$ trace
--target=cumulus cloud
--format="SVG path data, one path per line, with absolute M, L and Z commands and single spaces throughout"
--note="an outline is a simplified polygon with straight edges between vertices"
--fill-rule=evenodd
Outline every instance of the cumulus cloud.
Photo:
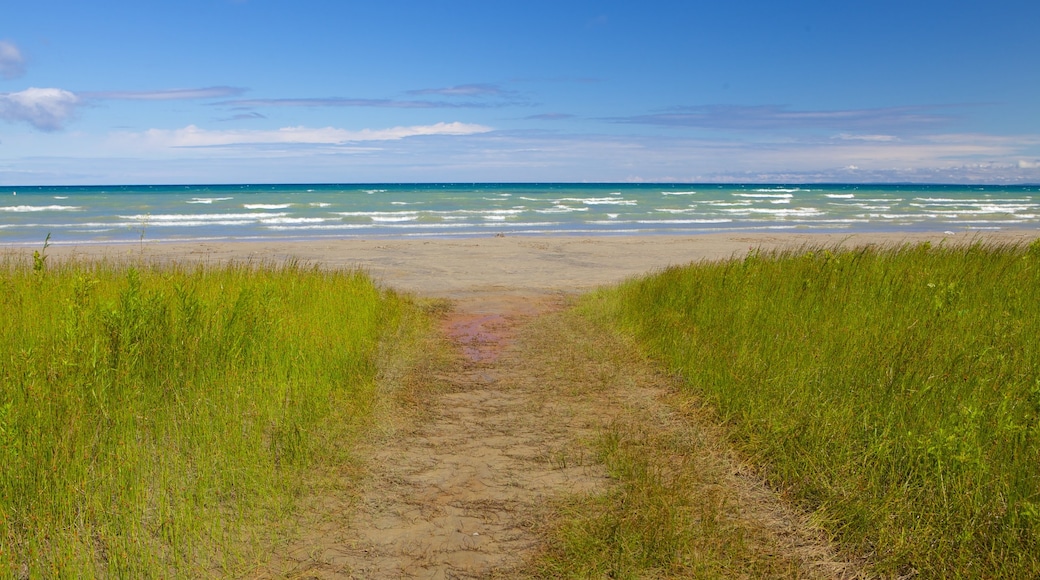
M 13 122 L 26 122 L 43 131 L 56 131 L 62 129 L 67 121 L 74 117 L 77 107 L 83 102 L 75 93 L 55 88 L 34 88 L 14 93 L 0 93 L 0 118 Z
M 457 122 L 449 123 L 442 122 L 431 125 L 403 126 L 381 129 L 347 130 L 333 127 L 313 128 L 299 126 L 268 130 L 208 130 L 192 125 L 176 130 L 153 129 L 148 131 L 129 135 L 133 140 L 142 140 L 152 146 L 169 147 L 213 147 L 243 145 L 291 144 L 334 145 L 367 141 L 391 141 L 417 136 L 442 135 L 469 135 L 491 131 L 491 127 Z
M 6 41 L 0 41 L 0 77 L 7 79 L 12 79 L 21 76 L 24 72 L 25 59 L 16 45 Z
M 97 99 L 158 101 L 169 100 L 180 100 L 226 98 L 241 95 L 246 91 L 242 88 L 225 86 L 213 86 L 215 87 L 171 89 L 149 91 L 112 91 L 84 92 L 81 96 Z

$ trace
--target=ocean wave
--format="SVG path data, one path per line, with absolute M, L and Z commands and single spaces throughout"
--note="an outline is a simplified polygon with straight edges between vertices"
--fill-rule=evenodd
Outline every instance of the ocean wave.
M 0 206 L 0 211 L 5 211 L 15 213 L 44 212 L 42 211 L 78 211 L 83 208 L 80 206 L 51 205 L 44 206 L 19 205 L 17 206 Z
M 186 203 L 191 204 L 212 204 L 213 202 L 233 200 L 233 197 L 228 197 L 206 198 L 195 197 L 190 200 L 186 201 Z
M 739 213 L 743 215 L 754 214 L 765 214 L 780 217 L 787 217 L 791 216 L 798 217 L 809 217 L 824 214 L 819 209 L 813 208 L 769 209 L 770 208 L 745 208 L 741 209 L 728 209 L 723 211 L 734 213 Z
M 185 228 L 196 227 L 229 226 L 240 226 L 257 225 L 261 221 L 253 219 L 226 219 L 208 220 L 185 220 L 177 221 L 145 222 L 144 220 L 135 222 L 121 222 L 114 225 L 126 228 L 139 228 L 143 226 L 149 228 L 168 228 L 181 227 Z
M 976 213 L 983 214 L 1003 213 L 1016 214 L 1019 212 L 1028 211 L 1037 209 L 1040 205 L 1036 204 L 1010 204 L 988 203 L 971 203 L 958 206 L 938 206 L 945 209 L 932 209 L 932 211 L 940 213 L 963 213 L 972 214 Z M 931 204 L 908 204 L 913 207 L 936 207 Z
M 733 197 L 765 199 L 790 199 L 794 197 L 791 193 L 732 193 Z M 757 191 L 770 191 L 768 190 L 754 190 Z M 789 191 L 787 190 L 775 190 L 778 191 Z
M 570 202 L 575 203 L 581 203 L 587 205 L 621 205 L 632 206 L 637 205 L 637 200 L 631 200 L 611 198 L 563 198 L 555 201 L 558 203 Z
M 179 224 L 186 222 L 193 222 L 206 223 L 227 220 L 239 221 L 244 223 L 255 222 L 260 220 L 287 216 L 289 213 L 248 213 L 244 214 L 236 213 L 206 214 L 151 214 L 123 215 L 117 216 L 122 219 L 151 224 L 162 224 L 166 223 Z
M 366 217 L 370 218 L 375 217 L 383 217 L 410 216 L 417 217 L 419 212 L 415 211 L 402 211 L 398 212 L 376 211 L 356 211 L 352 212 L 333 212 L 333 215 L 337 215 L 345 217 Z
M 898 220 L 913 220 L 918 221 L 926 219 L 936 219 L 941 216 L 939 214 L 933 213 L 919 213 L 903 214 L 882 213 L 878 214 L 868 214 L 864 216 L 873 219 Z
M 293 217 L 278 217 L 276 218 L 264 219 L 260 220 L 260 223 L 265 224 L 294 224 L 317 223 L 328 221 L 327 218 L 315 218 Z
M 286 209 L 292 206 L 292 203 L 286 203 L 282 204 L 243 204 L 243 208 L 253 210 L 271 210 Z
M 680 196 L 691 195 L 695 195 L 698 193 L 695 191 L 680 191 L 678 192 L 661 192 L 661 195 L 668 196 Z
M 733 223 L 733 219 L 719 218 L 714 219 L 682 219 L 660 220 L 634 220 L 634 223 L 643 224 L 702 224 L 706 225 L 710 224 Z
M 574 207 L 562 205 L 554 205 L 553 207 L 533 210 L 537 213 L 544 214 L 570 213 L 575 212 L 586 212 L 590 209 L 587 207 Z
M 684 208 L 680 209 L 670 208 L 655 208 L 654 212 L 655 211 L 664 213 L 677 214 L 683 214 L 697 212 L 696 208 Z
M 751 200 L 735 201 L 713 200 L 705 200 L 702 204 L 714 207 L 749 207 L 754 204 Z

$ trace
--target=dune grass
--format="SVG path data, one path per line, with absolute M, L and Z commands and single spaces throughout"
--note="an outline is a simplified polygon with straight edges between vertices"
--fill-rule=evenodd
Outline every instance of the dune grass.
M 535 369 L 540 368 L 558 403 L 573 397 L 597 408 L 604 415 L 593 422 L 593 433 L 577 449 L 588 449 L 596 463 L 601 462 L 613 483 L 596 492 L 573 494 L 553 503 L 552 515 L 542 520 L 543 547 L 530 564 L 530 576 L 541 578 L 769 578 L 810 576 L 814 563 L 827 559 L 830 554 L 788 549 L 758 516 L 765 509 L 771 522 L 779 519 L 769 503 L 754 495 L 734 475 L 735 466 L 726 442 L 699 409 L 672 399 L 675 382 L 628 341 L 579 313 L 581 309 L 570 309 L 540 319 L 525 330 L 526 337 L 520 341 L 526 361 Z M 589 459 L 572 451 L 561 463 L 582 465 Z M 577 415 L 575 421 L 590 421 L 587 415 Z
M 241 574 L 262 559 L 312 471 L 349 460 L 351 437 L 364 427 L 376 397 L 377 358 L 389 337 L 410 317 L 408 300 L 375 287 L 368 277 L 357 271 L 327 271 L 297 265 L 154 266 L 95 262 L 50 264 L 39 253 L 32 262 L 8 256 L 0 266 L 0 575 L 33 577 L 171 577 Z
M 849 553 L 869 557 L 876 572 L 885 575 L 919 574 L 923 577 L 1040 577 L 1040 240 L 1027 247 L 977 244 L 967 247 L 918 245 L 895 248 L 828 249 L 816 248 L 770 254 L 750 253 L 745 259 L 678 267 L 587 296 L 581 311 L 633 338 L 650 354 L 681 375 L 687 397 L 707 403 L 739 451 L 759 468 L 768 481 L 810 512 Z

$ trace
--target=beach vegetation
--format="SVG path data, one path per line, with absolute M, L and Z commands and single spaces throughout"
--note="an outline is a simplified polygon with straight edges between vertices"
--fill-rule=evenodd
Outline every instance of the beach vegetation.
M 743 258 L 675 267 L 586 296 L 579 308 L 584 315 L 628 338 L 680 379 L 680 403 L 705 408 L 739 454 L 778 492 L 829 534 L 848 557 L 864 558 L 879 576 L 1040 578 L 1040 340 L 1040 243 L 1028 244 L 922 244 L 897 247 L 819 248 L 749 253 Z M 582 541 L 601 546 L 620 527 L 614 522 L 583 526 L 593 537 Z M 649 562 L 669 555 L 641 556 Z
M 329 271 L 292 262 L 277 266 L 261 264 L 189 265 L 70 260 L 53 262 L 39 251 L 30 259 L 13 255 L 0 260 L 0 577 L 166 577 L 239 576 L 260 565 L 316 473 L 351 463 L 354 443 L 369 423 L 379 396 L 380 359 L 391 351 L 407 325 L 419 325 L 420 316 L 409 299 L 379 288 L 360 270 Z

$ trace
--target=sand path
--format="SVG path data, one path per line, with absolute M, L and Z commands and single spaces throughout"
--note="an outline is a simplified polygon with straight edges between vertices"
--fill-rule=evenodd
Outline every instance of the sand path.
M 366 453 L 371 470 L 352 514 L 344 514 L 345 528 L 328 521 L 317 534 L 306 534 L 279 562 L 280 575 L 303 578 L 473 578 L 515 576 L 538 545 L 536 530 L 550 500 L 562 494 L 592 491 L 607 484 L 604 468 L 582 457 L 581 439 L 591 437 L 591 429 L 604 415 L 592 399 L 553 396 L 551 384 L 525 372 L 522 353 L 512 346 L 518 327 L 537 316 L 559 309 L 563 303 L 561 297 L 484 294 L 462 299 L 441 323 L 443 333 L 455 344 L 458 356 L 445 367 L 424 368 L 425 380 L 436 385 L 419 422 L 374 441 Z
M 589 444 L 617 421 L 652 425 L 656 435 L 686 442 L 680 453 L 698 458 L 708 488 L 725 487 L 733 524 L 753 528 L 755 558 L 780 561 L 785 570 L 793 566 L 792 578 L 855 578 L 858 568 L 835 557 L 835 551 L 802 515 L 788 508 L 747 469 L 712 447 L 720 443 L 669 408 L 666 401 L 672 381 L 639 360 L 595 356 L 597 340 L 554 325 L 567 300 L 564 295 L 476 293 L 455 301 L 455 308 L 441 320 L 441 332 L 453 345 L 456 357 L 419 368 L 421 382 L 419 412 L 398 423 L 398 428 L 372 440 L 362 453 L 369 471 L 355 499 L 327 498 L 317 504 L 328 511 L 319 525 L 310 524 L 297 542 L 274 559 L 270 576 L 297 578 L 514 578 L 534 575 L 531 562 L 544 547 L 544 533 L 560 501 L 578 494 L 602 493 L 615 484 Z

